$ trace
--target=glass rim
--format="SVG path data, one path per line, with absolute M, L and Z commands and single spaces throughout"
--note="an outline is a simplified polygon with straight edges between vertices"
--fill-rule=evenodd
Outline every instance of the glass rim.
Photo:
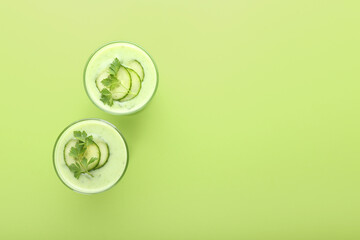
M 61 132 L 58 136 L 56 140 L 53 148 L 53 152 L 52 156 L 53 160 L 53 166 L 57 176 L 64 185 L 68 188 L 75 192 L 88 195 L 101 193 L 106 191 L 112 188 L 113 187 L 122 179 L 126 172 L 128 167 L 129 161 L 129 152 L 127 143 L 123 135 L 117 127 L 111 123 L 105 120 L 98 118 L 84 118 L 86 119 L 81 119 L 71 123 L 63 130 Z M 109 187 L 101 191 L 89 193 L 76 190 L 67 185 L 60 176 L 56 167 L 55 162 L 55 150 L 59 140 L 65 131 L 75 124 L 79 123 L 80 122 L 87 121 L 89 120 L 93 120 L 97 121 L 102 122 L 110 126 L 116 130 L 124 142 L 127 155 L 126 160 L 125 166 L 124 170 L 118 180 Z
M 83 83 L 85 91 L 88 97 L 95 106 L 103 111 L 113 115 L 130 115 L 140 111 L 151 101 L 155 94 L 157 90 L 159 82 L 159 72 L 156 64 L 154 60 L 151 56 L 145 49 L 138 45 L 132 42 L 126 41 L 111 41 L 99 47 L 91 54 L 86 63 L 85 66 L 83 73 Z M 151 96 L 150 97 L 141 107 L 133 111 L 126 112 L 122 113 L 112 112 L 105 109 L 97 104 L 96 103 L 90 96 L 86 86 L 86 73 L 89 63 L 96 53 L 105 47 L 112 44 L 116 44 L 117 43 L 126 43 L 134 46 L 142 50 L 149 57 L 155 68 L 156 74 L 156 84 Z

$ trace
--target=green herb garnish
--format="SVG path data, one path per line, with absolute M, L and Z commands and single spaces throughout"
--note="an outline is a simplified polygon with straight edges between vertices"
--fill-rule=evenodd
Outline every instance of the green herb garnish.
M 113 90 L 119 86 L 120 86 L 120 82 L 115 76 L 111 75 L 108 78 L 104 79 L 101 81 L 104 86 L 105 86 L 112 91 Z
M 74 177 L 78 179 L 82 173 L 86 173 L 92 177 L 94 176 L 89 172 L 88 167 L 90 164 L 98 160 L 98 158 L 94 158 L 94 157 L 89 160 L 84 156 L 85 153 L 89 145 L 94 144 L 93 138 L 92 136 L 88 136 L 86 132 L 84 131 L 74 131 L 74 137 L 78 140 L 75 146 L 70 149 L 70 151 L 69 155 L 75 158 L 75 163 L 71 164 L 69 167 L 70 171 L 74 173 Z
M 115 58 L 113 62 L 111 64 L 109 68 L 109 71 L 110 75 L 115 76 L 116 76 L 121 66 L 121 64 L 118 58 Z
M 100 99 L 105 105 L 107 104 L 110 106 L 112 106 L 114 101 L 112 97 L 111 91 L 118 87 L 121 84 L 119 80 L 116 76 L 121 66 L 121 64 L 118 58 L 115 58 L 112 63 L 111 63 L 109 68 L 108 71 L 110 75 L 105 79 L 101 80 L 102 84 L 107 88 L 104 88 L 101 92 L 101 99 Z
M 101 95 L 102 93 L 100 100 L 106 105 L 107 103 L 110 107 L 111 106 L 113 105 L 113 101 L 114 101 L 112 97 L 112 95 L 110 91 L 108 89 L 104 88 L 101 92 Z

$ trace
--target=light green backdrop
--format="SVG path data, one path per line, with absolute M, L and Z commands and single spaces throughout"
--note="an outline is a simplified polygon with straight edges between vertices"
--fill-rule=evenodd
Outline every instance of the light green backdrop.
M 1 105 L 0 239 L 100 239 L 209 240 L 213 239 L 280 240 L 345 240 L 360 239 L 360 105 L 359 43 L 360 1 L 275 0 L 217 1 L 194 0 L 170 1 L 84 1 L 20 1 L 2 3 L 0 10 L 1 34 L 0 43 Z M 52 165 L 52 148 L 58 134 L 71 122 L 88 117 L 99 117 L 114 123 L 126 137 L 130 152 L 130 164 L 124 179 L 110 191 L 94 196 L 81 195 L 67 189 L 57 178 Z M 115 40 L 132 41 L 144 47 L 156 60 L 160 74 L 160 83 L 157 94 L 144 111 L 132 116 L 111 116 L 97 109 L 86 96 L 82 83 L 82 72 L 87 59 L 94 50 L 103 44 Z

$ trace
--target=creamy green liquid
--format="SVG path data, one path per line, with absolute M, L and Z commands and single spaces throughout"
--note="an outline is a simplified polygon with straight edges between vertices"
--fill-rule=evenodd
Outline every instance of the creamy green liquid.
M 72 125 L 64 131 L 58 140 L 54 152 L 54 164 L 59 177 L 66 185 L 77 192 L 86 193 L 95 193 L 104 191 L 110 188 L 118 181 L 125 171 L 127 163 L 128 155 L 126 144 L 119 132 L 112 126 L 105 122 L 98 120 L 89 119 L 78 122 Z M 64 160 L 64 148 L 67 142 L 73 138 L 73 131 L 86 131 L 90 135 L 99 138 L 107 143 L 109 147 L 110 155 L 106 164 L 102 167 L 91 172 L 94 177 L 92 177 L 86 174 L 82 174 L 79 179 L 75 178 L 73 173 L 69 169 Z
M 86 90 L 90 99 L 100 108 L 112 114 L 129 114 L 140 110 L 150 101 L 156 89 L 158 78 L 157 71 L 154 63 L 148 54 L 140 48 L 130 43 L 116 42 L 107 45 L 98 50 L 90 59 L 86 68 L 84 78 Z M 116 58 L 118 58 L 122 64 L 126 65 L 126 63 L 134 59 L 140 62 L 144 70 L 144 78 L 142 83 L 142 87 L 139 94 L 134 98 L 125 102 L 121 102 L 115 101 L 113 106 L 104 105 L 104 103 L 100 101 L 101 94 L 97 88 L 95 82 L 97 78 L 105 69 L 109 67 L 112 62 Z

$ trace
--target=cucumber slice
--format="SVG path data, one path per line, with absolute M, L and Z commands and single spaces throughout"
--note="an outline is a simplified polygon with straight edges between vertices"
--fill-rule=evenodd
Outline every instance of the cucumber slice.
M 98 77 L 95 81 L 96 85 L 96 86 L 100 92 L 105 88 L 106 88 L 102 83 L 101 81 L 107 78 L 108 78 L 109 74 L 107 71 L 103 71 Z
M 97 161 L 95 161 L 89 165 L 88 166 L 88 171 L 93 170 L 99 164 L 101 157 L 101 152 L 99 146 L 95 143 L 88 146 L 84 155 L 85 158 L 89 160 L 94 157 L 95 158 L 97 158 Z
M 96 167 L 95 169 L 101 168 L 101 167 L 105 165 L 109 158 L 110 154 L 109 147 L 107 143 L 101 140 L 94 140 L 96 144 L 97 144 L 99 148 L 101 153 L 101 157 L 99 163 Z
M 84 157 L 85 157 L 89 160 L 94 157 L 98 159 L 98 160 L 94 162 L 89 165 L 87 170 L 89 171 L 93 169 L 99 164 L 101 156 L 101 153 L 99 148 L 97 144 L 95 143 L 87 147 L 87 149 L 84 155 Z M 70 151 L 72 147 L 76 147 L 75 146 L 78 141 L 79 140 L 72 139 L 65 145 L 64 152 L 64 159 L 67 166 L 69 166 L 74 163 L 75 163 L 75 158 L 71 156 L 70 155 Z
M 139 76 L 142 82 L 144 79 L 144 70 L 140 62 L 136 60 L 132 60 L 130 61 L 125 65 L 129 68 L 135 71 Z
M 67 166 L 69 166 L 74 163 L 75 163 L 75 158 L 69 155 L 70 151 L 72 147 L 75 147 L 77 140 L 73 139 L 68 142 L 67 143 L 64 148 L 64 159 Z
M 128 69 L 128 73 L 129 72 L 131 77 L 132 83 L 131 87 L 127 96 L 120 100 L 121 102 L 126 101 L 132 99 L 138 95 L 141 89 L 141 81 L 140 77 L 134 70 L 130 69 Z
M 117 78 L 118 78 L 121 84 L 119 87 L 115 88 L 112 92 L 112 96 L 114 100 L 120 100 L 128 95 L 129 91 L 131 87 L 132 82 L 130 74 L 128 70 L 123 66 L 121 66 L 117 74 Z

